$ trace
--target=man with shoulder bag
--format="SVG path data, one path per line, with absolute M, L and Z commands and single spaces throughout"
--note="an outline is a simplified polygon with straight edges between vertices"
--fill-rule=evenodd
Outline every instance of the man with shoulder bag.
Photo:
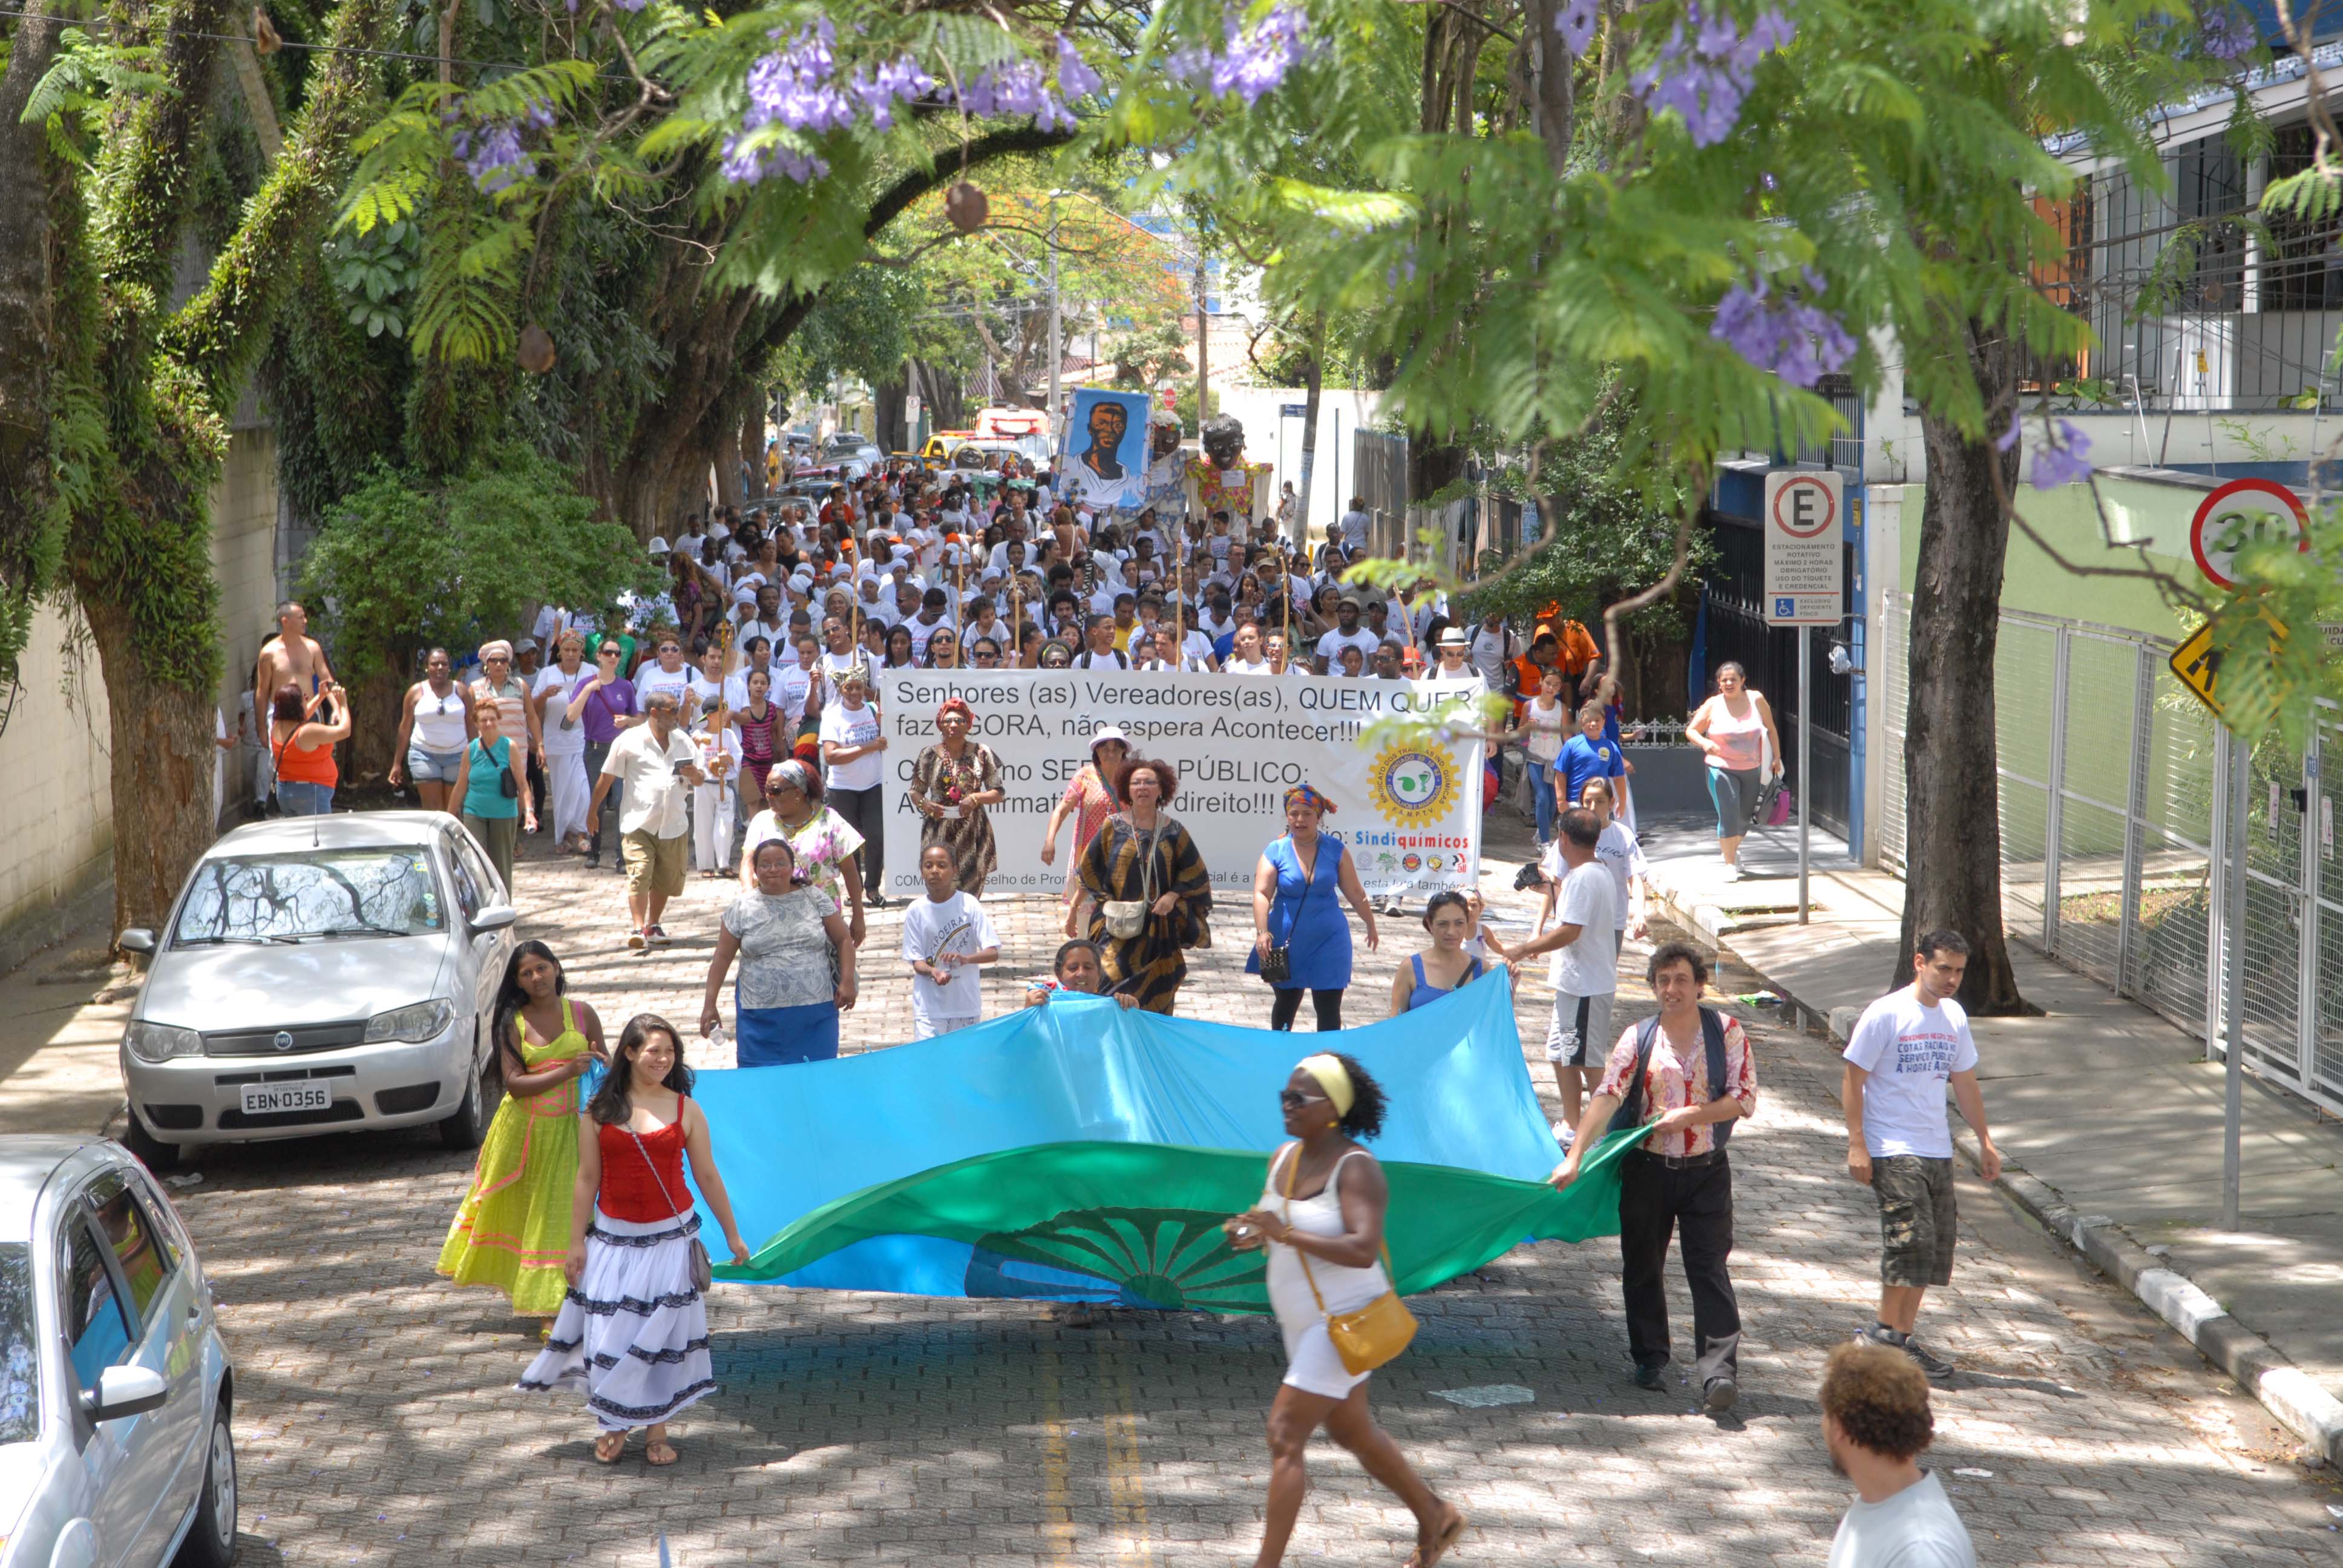
M 1732 1248 L 1732 1185 L 1726 1147 L 1734 1122 L 1756 1110 L 1756 1083 L 1751 1046 L 1739 1022 L 1699 1004 L 1709 971 L 1697 949 L 1670 941 L 1654 950 L 1646 970 L 1660 1012 L 1622 1033 L 1566 1157 L 1549 1180 L 1564 1190 L 1578 1177 L 1582 1157 L 1610 1131 L 1641 1127 L 1649 1133 L 1621 1162 L 1620 1234 L 1623 1296 L 1637 1387 L 1664 1392 L 1671 1349 L 1663 1272 L 1669 1235 L 1676 1231 L 1694 1307 L 1697 1376 L 1708 1411 L 1723 1412 L 1737 1401 L 1738 1308 L 1725 1263 Z

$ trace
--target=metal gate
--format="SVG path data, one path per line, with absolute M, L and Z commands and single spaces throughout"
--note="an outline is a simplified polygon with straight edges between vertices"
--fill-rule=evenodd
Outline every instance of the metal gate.
M 2219 1049 L 2219 922 L 2231 916 L 2213 879 L 2215 824 L 2226 819 L 2227 740 L 2200 706 L 2165 675 L 2170 643 L 2116 628 L 2004 611 L 1996 670 L 1997 771 L 2004 918 L 2009 935 L 2150 1008 Z M 2257 1073 L 2343 1114 L 2343 873 L 2335 858 L 2335 818 L 2343 812 L 2343 794 L 2322 764 L 2328 750 L 2343 759 L 2343 712 L 2323 703 L 2309 748 L 2298 754 L 2273 736 L 2252 758 L 2244 920 L 2243 1045 Z M 1906 868 L 1903 755 L 1908 699 L 1909 599 L 1885 595 L 1876 673 L 1886 754 L 1882 759 L 1882 863 L 1899 876 Z

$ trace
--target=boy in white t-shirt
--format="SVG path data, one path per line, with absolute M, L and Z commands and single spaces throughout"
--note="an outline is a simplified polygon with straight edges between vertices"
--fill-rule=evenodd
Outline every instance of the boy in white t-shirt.
M 1990 1136 L 1976 1076 L 1978 1057 L 1965 1012 L 1956 1001 L 1970 949 L 1956 931 L 1937 929 L 1920 936 L 1914 958 L 1915 983 L 1874 1001 L 1858 1020 L 1844 1052 L 1843 1107 L 1848 1132 L 1847 1171 L 1855 1180 L 1871 1187 L 1879 1203 L 1883 1242 L 1881 1301 L 1876 1322 L 1860 1331 L 1857 1339 L 1903 1351 L 1932 1379 L 1950 1376 L 1954 1362 L 1922 1347 L 1912 1333 L 1926 1287 L 1949 1284 L 1957 1220 L 1953 1183 L 1953 1149 L 1945 1098 L 1947 1081 L 1979 1144 L 1980 1173 L 1987 1182 L 1998 1178 L 2002 1159 Z
M 1555 991 L 1546 1048 L 1546 1058 L 1553 1066 L 1565 1114 L 1554 1131 L 1566 1150 L 1579 1122 L 1584 1101 L 1605 1066 L 1617 969 L 1617 899 L 1612 875 L 1596 859 L 1603 829 L 1594 814 L 1580 807 L 1563 812 L 1554 846 L 1564 869 L 1557 901 L 1557 923 L 1524 944 L 1513 954 L 1516 964 L 1541 952 L 1554 951 L 1550 977 Z
M 943 845 L 930 845 L 921 852 L 919 869 L 927 895 L 907 905 L 903 927 L 903 956 L 911 968 L 916 1040 L 950 1032 L 976 1023 L 982 1013 L 979 966 L 998 960 L 1000 950 L 996 930 L 977 900 L 958 889 L 951 852 Z

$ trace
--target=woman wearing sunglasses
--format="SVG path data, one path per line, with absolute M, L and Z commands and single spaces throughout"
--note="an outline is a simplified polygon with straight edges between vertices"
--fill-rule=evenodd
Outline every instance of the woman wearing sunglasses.
M 1306 1452 L 1309 1438 L 1321 1425 L 1415 1514 L 1418 1543 L 1408 1568 L 1435 1568 L 1466 1526 L 1463 1512 L 1433 1493 L 1373 1418 L 1367 1404 L 1371 1372 L 1351 1372 L 1328 1333 L 1327 1317 L 1358 1312 L 1392 1291 L 1383 1241 L 1390 1191 L 1383 1171 L 1361 1143 L 1379 1133 L 1387 1101 L 1379 1085 L 1353 1058 L 1328 1051 L 1303 1059 L 1279 1094 L 1288 1141 L 1272 1156 L 1264 1191 L 1255 1209 L 1222 1222 L 1232 1247 L 1239 1251 L 1267 1248 L 1267 1287 L 1290 1360 L 1267 1422 L 1272 1462 L 1263 1535 L 1254 1568 L 1272 1568 L 1282 1561 L 1308 1487 Z
M 583 725 L 585 732 L 584 771 L 589 780 L 600 778 L 603 763 L 619 733 L 641 722 L 635 688 L 620 672 L 623 648 L 618 638 L 605 638 L 597 645 L 595 675 L 578 688 L 566 710 L 567 719 Z M 601 832 L 597 829 L 587 835 L 588 866 L 600 867 Z M 609 795 L 610 820 L 614 820 L 623 785 L 614 778 Z M 624 874 L 622 856 L 614 869 Z
M 447 810 L 449 792 L 476 729 L 468 693 L 452 678 L 451 657 L 444 648 L 432 648 L 426 657 L 426 677 L 407 689 L 388 782 L 394 789 L 411 780 L 422 809 Z

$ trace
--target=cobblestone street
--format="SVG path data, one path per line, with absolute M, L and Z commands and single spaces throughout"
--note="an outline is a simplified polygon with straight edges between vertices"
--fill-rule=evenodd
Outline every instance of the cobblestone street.
M 709 1307 L 720 1392 L 680 1422 L 677 1467 L 596 1466 L 580 1402 L 512 1391 L 537 1334 L 488 1293 L 452 1292 L 431 1269 L 470 1165 L 424 1132 L 215 1150 L 177 1196 L 219 1292 L 236 1362 L 246 1563 L 651 1563 L 662 1532 L 678 1564 L 841 1562 L 920 1564 L 1242 1563 L 1254 1552 L 1267 1466 L 1261 1425 L 1282 1364 L 1271 1322 L 1104 1312 L 1095 1328 L 1061 1326 L 1031 1305 L 719 1287 Z M 1464 1563 L 1820 1563 L 1849 1490 L 1827 1467 L 1813 1397 L 1825 1351 L 1866 1320 L 1876 1282 L 1876 1211 L 1846 1176 L 1827 1045 L 1741 1006 L 1760 1053 L 1761 1110 L 1735 1139 L 1737 1283 L 1745 1321 L 1741 1406 L 1721 1421 L 1691 1412 L 1693 1390 L 1646 1395 L 1630 1385 L 1613 1241 L 1524 1248 L 1413 1304 L 1424 1325 L 1413 1349 L 1373 1382 L 1377 1413 L 1434 1485 L 1470 1514 Z M 2335 1563 L 2343 1493 L 2293 1462 L 2294 1443 L 2186 1344 L 1964 1173 L 1962 1251 L 1953 1289 L 1932 1294 L 1922 1327 L 1963 1369 L 1938 1394 L 1934 1456 L 1987 1563 Z M 548 940 L 611 1031 L 638 1009 L 693 1020 L 723 885 L 697 879 L 666 919 L 677 946 L 649 957 L 624 950 L 620 878 L 540 858 L 520 870 L 525 933 Z M 1294 1557 L 1397 1566 L 1413 1543 L 1407 1513 L 1322 1439 Z M 909 1039 L 910 1007 L 894 910 L 874 914 L 849 1050 Z M 1241 972 L 1245 919 L 1226 910 L 1181 1000 L 1183 1014 L 1260 1025 L 1268 995 Z M 1005 955 L 985 981 L 989 1014 L 1014 1004 L 1058 940 L 1054 903 L 997 904 Z M 1349 995 L 1354 1022 L 1380 1015 L 1391 975 L 1423 933 L 1397 919 Z M 1519 1000 L 1524 1039 L 1542 1043 L 1548 995 L 1541 968 Z M 1510 1383 L 1531 1400 L 1477 1407 L 1439 1396 Z M 1639 972 L 1624 982 L 1622 1021 L 1649 1010 Z M 1680 1356 L 1690 1341 L 1688 1304 L 1670 1264 Z M 1496 910 L 1526 922 L 1527 895 L 1503 894 Z M 1512 866 L 1492 861 L 1487 886 L 1508 887 Z M 1531 1070 L 1552 1102 L 1551 1077 L 1537 1051 Z M 701 1047 L 695 1066 L 730 1064 Z

